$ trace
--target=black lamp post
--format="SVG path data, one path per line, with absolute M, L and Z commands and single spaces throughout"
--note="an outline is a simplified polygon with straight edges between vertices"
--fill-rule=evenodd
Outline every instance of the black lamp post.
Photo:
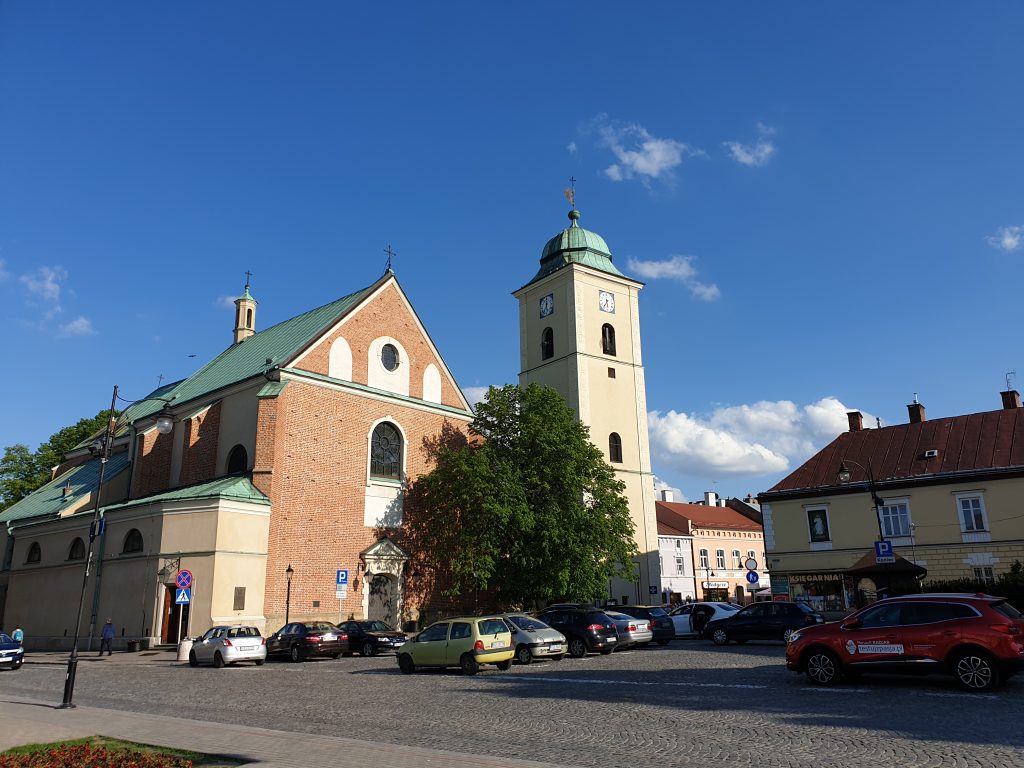
M 286 605 L 285 624 L 289 624 L 290 606 L 290 600 L 291 584 L 294 573 L 294 569 L 290 563 L 285 571 L 287 584 L 286 593 Z
M 849 460 L 843 460 L 838 471 L 838 478 L 840 482 L 845 483 L 850 480 L 851 474 L 847 464 L 858 467 L 866 473 L 868 482 L 868 488 L 875 510 L 880 542 L 885 540 L 881 516 L 881 508 L 885 503 L 878 495 L 876 488 L 876 483 L 869 465 L 866 467 L 856 462 Z
M 715 572 L 711 571 L 710 566 L 705 566 L 704 568 L 706 576 L 704 593 L 705 591 L 705 602 L 711 602 L 711 584 L 710 579 L 715 576 Z
M 93 550 L 95 539 L 103 534 L 103 529 L 100 511 L 105 469 L 109 459 L 112 445 L 118 426 L 115 414 L 118 399 L 118 387 L 114 386 L 109 418 L 104 435 L 90 448 L 101 458 L 93 510 L 93 518 L 90 524 L 88 545 L 79 604 L 72 647 L 67 670 L 62 703 L 59 708 L 74 708 L 73 697 L 78 660 L 78 646 L 80 635 L 82 616 L 89 577 L 92 569 Z M 169 434 L 173 429 L 173 416 L 166 405 L 170 402 L 162 398 L 143 398 L 130 404 L 152 399 L 162 400 L 165 404 L 156 421 L 156 429 L 161 434 Z

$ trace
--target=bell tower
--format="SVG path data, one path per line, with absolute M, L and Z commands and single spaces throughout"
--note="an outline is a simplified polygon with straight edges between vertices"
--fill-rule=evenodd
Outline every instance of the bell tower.
M 611 251 L 602 237 L 579 226 L 580 212 L 574 207 L 569 213 L 570 225 L 545 244 L 537 274 L 513 294 L 519 302 L 520 346 L 520 384 L 539 383 L 558 390 L 590 430 L 590 436 L 623 483 L 635 529 L 635 537 L 639 555 L 636 584 L 613 579 L 607 597 L 646 604 L 661 591 L 654 490 L 647 426 L 645 383 L 641 351 L 638 296 L 643 284 L 624 275 L 613 264 Z
M 236 308 L 236 316 L 234 332 L 234 344 L 238 344 L 255 333 L 255 315 L 257 302 L 249 293 L 251 272 L 246 272 L 247 278 L 243 294 L 234 301 Z

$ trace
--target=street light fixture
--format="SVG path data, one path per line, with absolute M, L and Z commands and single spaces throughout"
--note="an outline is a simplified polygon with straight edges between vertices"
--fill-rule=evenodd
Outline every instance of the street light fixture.
M 851 460 L 843 460 L 840 465 L 838 476 L 839 481 L 843 483 L 849 482 L 851 474 L 847 464 L 852 465 L 861 469 L 866 473 L 868 482 L 868 489 L 875 509 L 880 541 L 885 541 L 881 515 L 881 507 L 884 506 L 884 501 L 878 495 L 874 476 L 870 466 L 865 466 Z
M 96 538 L 103 535 L 103 527 L 100 512 L 100 502 L 107 465 L 118 426 L 119 416 L 115 415 L 118 399 L 118 387 L 114 385 L 109 417 L 104 436 L 91 445 L 89 449 L 99 456 L 100 464 L 93 510 L 93 516 L 89 529 L 89 538 L 74 636 L 67 669 L 62 703 L 59 707 L 63 709 L 74 708 L 73 695 L 78 662 L 78 648 L 85 597 L 92 566 L 94 543 Z M 169 409 L 169 400 L 157 397 L 151 397 L 129 402 L 129 406 L 147 400 L 160 400 L 165 403 L 156 422 L 156 429 L 161 434 L 169 434 L 173 429 L 173 416 Z
M 289 624 L 290 606 L 290 600 L 291 584 L 294 573 L 294 569 L 290 563 L 285 572 L 287 585 L 286 594 L 286 607 L 285 624 Z

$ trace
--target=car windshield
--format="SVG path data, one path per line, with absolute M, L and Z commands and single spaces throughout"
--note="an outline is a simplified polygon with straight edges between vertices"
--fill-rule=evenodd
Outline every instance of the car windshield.
M 370 621 L 359 622 L 359 626 L 363 631 L 380 632 L 386 632 L 395 631 L 393 627 L 381 621 L 374 620 Z
M 305 624 L 307 630 L 317 632 L 333 632 L 337 630 L 335 626 L 325 622 L 314 622 Z
M 534 630 L 547 628 L 547 625 L 539 621 L 526 616 L 514 615 L 507 618 L 517 627 L 524 630 L 534 629 Z
M 633 618 L 633 617 L 618 612 L 612 611 L 605 611 L 606 615 L 613 619 L 619 621 L 627 621 Z
M 657 607 L 653 607 L 649 609 L 649 616 L 666 616 L 667 612 L 662 608 Z
M 501 633 L 507 633 L 509 630 L 501 620 L 497 619 L 486 619 L 478 622 L 478 630 L 481 635 L 495 635 Z
M 260 631 L 255 627 L 235 627 L 228 630 L 227 636 L 230 638 L 243 637 L 260 637 Z
M 1013 606 L 1006 602 L 1001 602 L 992 604 L 992 608 L 1002 615 L 1010 619 L 1014 619 L 1014 620 L 1022 618 L 1022 614 Z
M 802 603 L 795 603 L 801 611 L 807 614 L 813 613 L 813 611 L 806 605 Z
M 0 643 L 13 643 L 15 642 L 10 636 L 5 633 L 0 633 Z
M 740 610 L 741 606 L 736 605 L 729 603 L 714 603 L 713 605 L 717 608 L 724 611 L 730 612 L 734 612 Z

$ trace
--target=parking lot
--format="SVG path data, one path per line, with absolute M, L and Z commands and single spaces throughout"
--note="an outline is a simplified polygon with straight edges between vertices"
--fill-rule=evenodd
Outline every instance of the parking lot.
M 400 675 L 393 656 L 312 661 L 299 664 L 272 661 L 263 667 L 195 668 L 160 660 L 119 663 L 117 656 L 80 665 L 75 701 L 94 706 L 434 748 L 571 765 L 727 765 L 790 766 L 899 764 L 906 766 L 1019 764 L 1024 738 L 1018 725 L 1024 714 L 1024 679 L 1015 678 L 994 694 L 963 694 L 949 678 L 871 678 L 829 689 L 817 688 L 784 669 L 781 643 L 715 647 L 703 641 L 676 641 L 667 646 L 514 667 L 505 673 L 488 668 L 472 678 L 453 670 Z M 65 671 L 61 663 L 28 662 L 20 672 L 0 673 L 0 686 L 5 694 L 54 701 L 60 699 Z

